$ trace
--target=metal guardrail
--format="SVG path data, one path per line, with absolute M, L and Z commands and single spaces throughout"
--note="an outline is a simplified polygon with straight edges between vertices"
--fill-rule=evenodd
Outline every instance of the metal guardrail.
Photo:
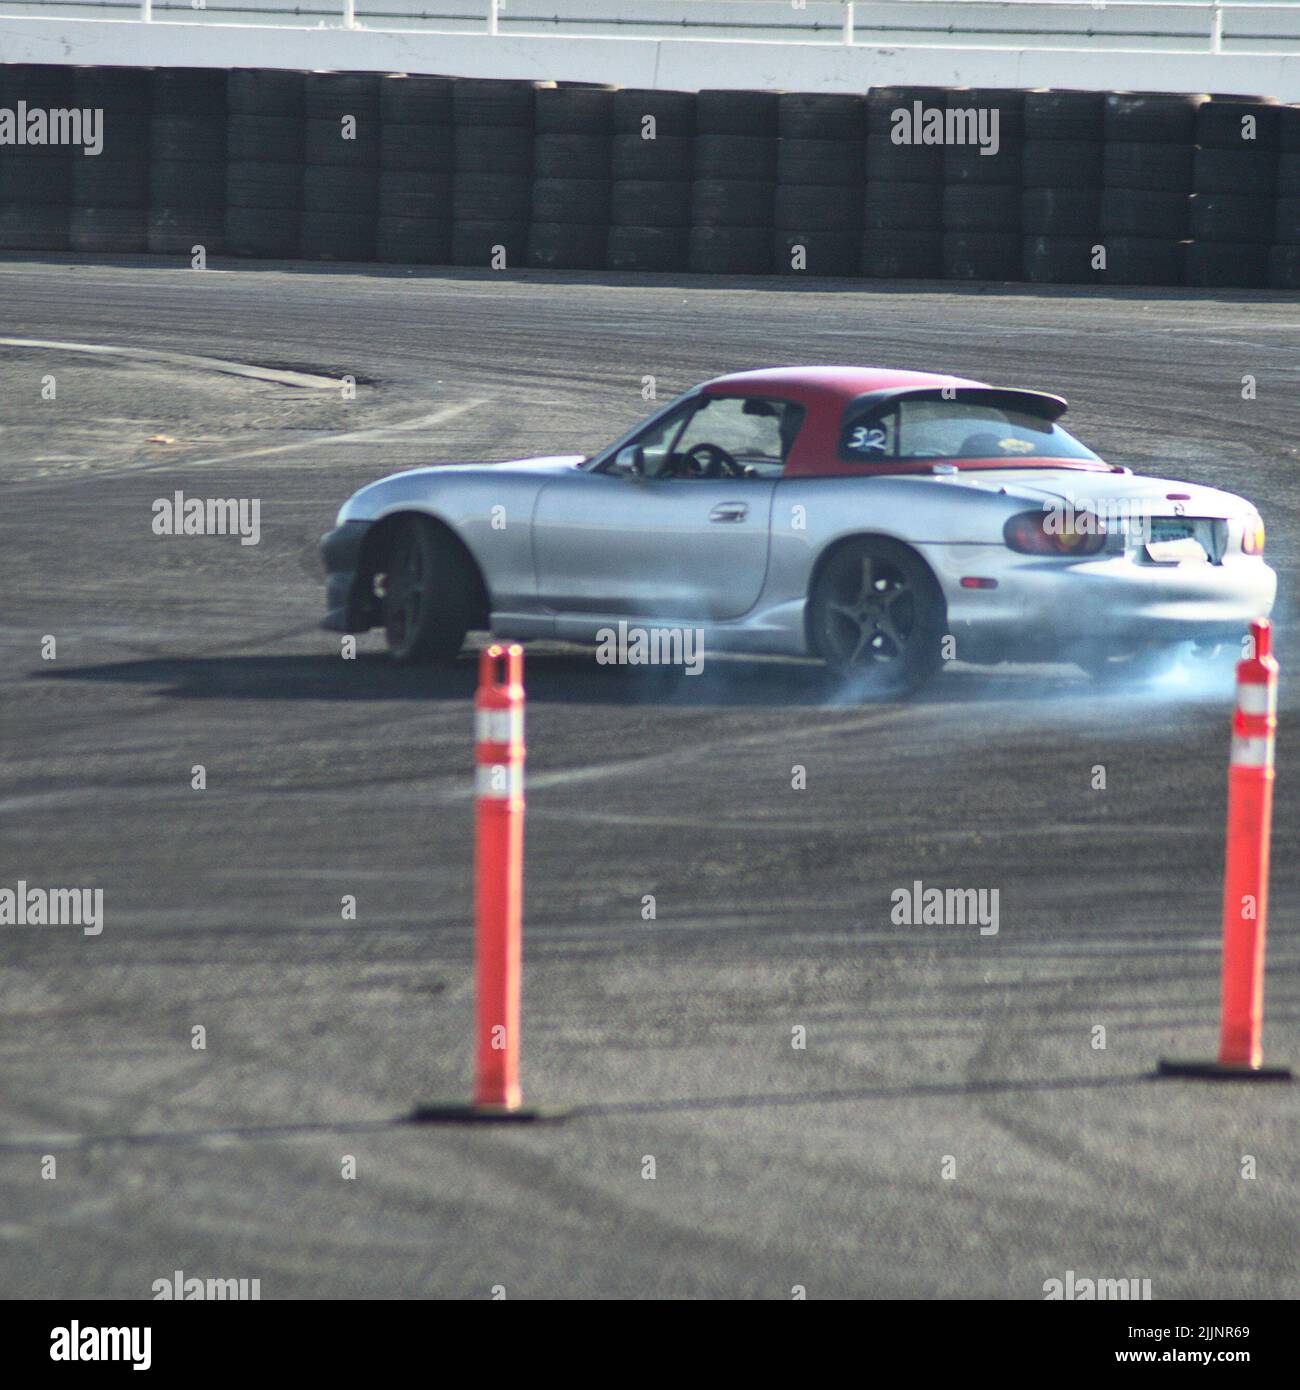
M 869 41 L 868 36 L 891 34 L 1065 38 L 1100 37 L 1207 41 L 1209 53 L 1223 53 L 1225 14 L 1276 12 L 1300 15 L 1300 3 L 1284 0 L 969 0 L 979 10 L 1019 11 L 1142 12 L 1152 16 L 1152 27 L 1141 29 L 1103 29 L 1093 26 L 1078 29 L 982 28 L 973 23 L 903 24 L 861 21 L 858 16 L 859 0 L 837 0 L 843 16 L 834 26 L 811 18 L 804 22 L 769 24 L 739 18 L 659 19 L 636 14 L 582 16 L 515 12 L 516 0 L 502 0 L 483 0 L 470 10 L 366 11 L 365 21 L 384 20 L 481 24 L 488 35 L 501 35 L 504 23 L 579 27 L 729 31 L 759 29 L 790 35 L 816 35 L 816 41 L 794 37 L 795 42 L 819 41 L 833 33 L 846 45 Z M 196 8 L 204 15 L 273 16 L 305 21 L 338 18 L 343 28 L 358 29 L 357 0 L 342 0 L 331 7 L 208 4 L 203 0 Z M 131 10 L 144 22 L 153 22 L 155 12 L 196 13 L 193 0 L 21 0 L 19 0 L 22 8 Z M 1167 10 L 1205 12 L 1207 22 L 1205 30 L 1160 28 L 1159 13 Z M 953 0 L 880 0 L 878 4 L 862 3 L 862 9 L 914 8 L 920 11 L 954 10 Z M 1244 40 L 1300 43 L 1300 23 L 1295 33 L 1240 35 Z M 807 0 L 771 0 L 789 12 L 803 11 Z

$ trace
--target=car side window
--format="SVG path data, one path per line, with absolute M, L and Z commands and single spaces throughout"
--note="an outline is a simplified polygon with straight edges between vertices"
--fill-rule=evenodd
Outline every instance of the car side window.
M 896 407 L 882 413 L 870 413 L 846 420 L 841 436 L 841 453 L 844 458 L 856 461 L 869 462 L 897 457 L 898 444 L 898 412 Z
M 774 478 L 780 475 L 803 420 L 805 408 L 795 403 L 756 397 L 705 396 L 673 444 L 673 476 L 689 478 L 729 477 L 751 479 Z

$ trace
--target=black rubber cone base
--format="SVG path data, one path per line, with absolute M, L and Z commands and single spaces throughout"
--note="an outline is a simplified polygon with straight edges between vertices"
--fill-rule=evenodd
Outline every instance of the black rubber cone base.
M 1158 1064 L 1157 1076 L 1220 1081 L 1291 1081 L 1292 1071 L 1284 1066 L 1263 1066 L 1255 1067 L 1227 1064 L 1216 1061 L 1171 1060 L 1161 1058 Z
M 512 1108 L 464 1103 L 448 1102 L 417 1105 L 408 1117 L 408 1124 L 487 1124 L 552 1122 L 564 1118 L 567 1111 L 520 1106 Z

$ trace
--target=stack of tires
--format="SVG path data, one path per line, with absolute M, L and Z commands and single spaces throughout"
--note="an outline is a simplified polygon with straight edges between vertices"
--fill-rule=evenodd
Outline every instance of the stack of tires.
M 947 91 L 946 109 L 968 114 L 962 141 L 950 140 L 944 145 L 943 240 L 943 274 L 947 279 L 1008 281 L 1020 279 L 1022 262 L 1021 213 L 1024 92 L 995 89 L 956 88 Z M 983 146 L 978 141 L 981 132 L 990 138 Z
M 1279 106 L 1268 97 L 1215 97 L 1200 106 L 1196 114 L 1196 145 L 1189 219 L 1190 244 L 1186 250 L 1185 283 L 1192 286 L 1263 287 L 1269 282 L 1269 251 L 1275 229 Z
M 531 212 L 537 83 L 522 80 L 460 79 L 453 87 L 455 130 L 454 216 L 452 258 L 456 265 L 512 270 L 526 265 Z
M 608 268 L 623 271 L 681 271 L 688 267 L 692 216 L 694 141 L 696 130 L 696 94 L 680 92 L 627 89 L 615 92 L 613 112 L 614 126 L 612 161 L 611 220 L 607 248 Z
M 0 144 L 0 250 L 55 250 L 68 248 L 73 159 L 94 159 L 68 145 Z M 16 112 L 23 101 L 29 110 L 65 109 L 72 106 L 72 71 L 69 67 L 33 65 L 0 65 L 0 108 Z
M 369 262 L 375 258 L 378 210 L 380 158 L 380 76 L 367 73 L 310 72 L 305 77 L 305 158 L 300 244 L 302 258 Z
M 1026 92 L 1024 104 L 1025 140 L 1022 161 L 1021 229 L 1023 236 L 1022 276 L 1030 283 L 1091 283 L 1099 278 L 1092 262 L 1101 238 L 1100 218 L 1104 147 L 1103 136 L 1104 94 L 1098 92 L 1043 90 Z
M 767 274 L 772 268 L 779 106 L 778 94 L 770 92 L 702 90 L 697 99 L 689 269 L 704 274 Z
M 929 87 L 880 87 L 867 92 L 864 226 L 861 259 L 862 274 L 876 278 L 938 279 L 943 273 L 943 146 L 922 142 L 926 112 L 945 112 L 946 89 Z
M 227 142 L 226 73 L 218 69 L 159 68 L 151 73 L 150 176 L 150 207 L 148 223 L 148 248 L 152 253 L 190 256 L 200 249 L 207 255 L 224 251 Z
M 1279 111 L 1279 151 L 1277 171 L 1277 197 L 1273 243 L 1270 253 L 1270 285 L 1277 288 L 1300 289 L 1300 106 L 1285 106 Z
M 304 73 L 291 71 L 233 69 L 227 77 L 226 247 L 234 255 L 273 258 L 291 258 L 299 255 L 305 151 L 304 108 Z
M 539 89 L 535 96 L 535 131 L 531 219 L 528 244 L 528 265 L 548 269 L 603 269 L 606 261 L 610 214 L 614 88 L 591 85 L 559 85 Z
M 777 180 L 775 199 L 774 267 L 777 273 L 834 276 L 856 276 L 861 268 L 863 197 L 865 174 L 866 100 L 861 95 L 782 93 L 779 98 Z
M 454 161 L 453 79 L 444 76 L 389 75 L 380 79 L 381 164 L 376 242 L 376 258 L 386 263 L 449 264 L 452 250 L 452 184 Z
M 1105 142 L 1100 226 L 1106 261 L 1100 279 L 1115 284 L 1170 286 L 1182 284 L 1198 109 L 1207 98 L 1203 94 L 1107 93 L 1103 126 Z
M 74 158 L 72 166 L 72 199 L 68 243 L 72 250 L 86 252 L 135 253 L 147 251 L 150 186 L 149 70 L 139 69 L 81 67 L 74 70 L 72 103 L 76 108 L 102 110 L 103 149 L 99 156 Z

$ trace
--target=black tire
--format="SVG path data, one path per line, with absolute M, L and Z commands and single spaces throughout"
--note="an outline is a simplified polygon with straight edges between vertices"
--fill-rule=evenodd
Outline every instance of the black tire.
M 305 155 L 305 124 L 300 118 L 289 116 L 256 116 L 234 113 L 227 120 L 227 158 L 232 162 L 255 162 L 288 163 L 302 160 Z
M 691 229 L 689 249 L 689 269 L 694 273 L 755 275 L 768 274 L 772 272 L 772 230 L 770 226 L 697 225 Z
M 610 270 L 667 272 L 686 270 L 688 263 L 689 232 L 686 227 L 648 226 L 625 226 L 611 226 L 607 246 L 607 265 Z
M 777 140 L 768 137 L 736 135 L 702 134 L 696 137 L 693 155 L 694 176 L 697 180 L 717 179 L 775 181 L 777 166 Z
M 187 209 L 212 208 L 220 210 L 225 206 L 227 165 L 223 163 L 202 164 L 186 162 L 156 161 L 150 165 L 150 206 L 156 208 L 183 208 Z
M 20 101 L 26 102 L 29 109 L 54 109 L 70 107 L 73 103 L 73 69 L 65 65 L 55 64 L 20 64 L 0 63 L 0 107 L 14 109 Z
M 105 128 L 110 127 L 116 119 L 132 115 L 147 117 L 150 107 L 149 70 L 137 68 L 82 66 L 73 69 L 72 101 L 78 108 L 103 108 Z
M 602 225 L 541 222 L 535 220 L 530 224 L 528 242 L 528 265 L 537 269 L 595 270 L 605 268 L 607 254 L 608 228 Z
M 421 125 L 386 122 L 381 125 L 380 140 L 380 162 L 383 168 L 394 171 L 431 173 L 450 172 L 455 165 L 455 145 L 453 128 L 448 125 Z
M 1233 243 L 1222 241 L 1194 241 L 1186 248 L 1184 283 L 1189 286 L 1204 287 L 1260 288 L 1269 284 L 1269 246 L 1261 243 Z
M 186 209 L 167 207 L 155 207 L 149 211 L 147 229 L 147 248 L 150 253 L 191 257 L 196 246 L 202 247 L 207 256 L 222 254 L 225 250 L 225 214 L 220 208 Z
M 790 184 L 776 185 L 772 223 L 780 231 L 796 232 L 807 230 L 852 232 L 855 245 L 859 239 L 862 223 L 862 196 L 856 189 Z
M 105 111 L 102 127 L 103 148 L 99 156 L 83 156 L 78 153 L 76 162 L 94 164 L 107 163 L 128 163 L 147 159 L 150 151 L 150 122 L 148 118 L 135 113 L 120 115 Z
M 1276 152 L 1268 150 L 1240 149 L 1227 150 L 1210 148 L 1196 151 L 1193 175 L 1193 189 L 1203 193 L 1257 195 L 1271 194 L 1277 188 L 1278 158 Z
M 692 223 L 695 228 L 772 228 L 776 187 L 772 182 L 735 179 L 707 179 L 696 181 L 694 186 Z M 766 249 L 769 260 L 771 248 L 769 236 Z
M 0 251 L 25 250 L 45 251 L 62 250 L 69 248 L 70 208 L 65 206 L 21 205 L 0 206 Z
M 1102 238 L 1106 259 L 1105 267 L 1099 271 L 1100 282 L 1107 284 L 1158 286 L 1182 285 L 1185 243 L 1180 240 L 1109 235 Z
M 690 182 L 631 180 L 614 182 L 611 188 L 610 221 L 612 227 L 685 228 L 691 224 L 693 186 Z
M 218 124 L 224 119 L 227 99 L 227 74 L 223 69 L 179 68 L 157 68 L 150 71 L 150 108 L 154 116 L 173 116 L 193 119 L 197 111 Z
M 773 270 L 778 274 L 834 277 L 838 278 L 855 277 L 860 273 L 861 257 L 861 237 L 859 232 L 833 229 L 807 228 L 796 231 L 780 230 L 773 234 L 774 255 Z
M 782 140 L 860 142 L 866 134 L 866 103 L 864 97 L 853 94 L 780 93 L 778 104 L 778 130 Z
M 379 123 L 377 117 L 358 119 L 354 131 L 339 121 L 312 119 L 306 120 L 304 148 L 306 163 L 319 166 L 326 165 L 371 170 L 377 168 L 380 162 Z
M 1103 184 L 1104 145 L 1099 141 L 1026 140 L 1022 154 L 1022 183 L 1024 187 L 1072 188 L 1084 190 L 1098 190 Z
M 598 134 L 547 133 L 537 135 L 534 146 L 532 171 L 534 178 L 579 179 L 606 179 L 610 177 L 612 152 L 610 137 Z
M 409 218 L 441 221 L 450 224 L 453 215 L 452 179 L 450 174 L 432 174 L 384 170 L 379 175 L 378 209 L 380 216 Z
M 305 109 L 305 73 L 265 69 L 235 69 L 228 72 L 227 91 L 227 109 L 230 114 L 257 117 L 292 117 L 302 121 Z
M 1200 193 L 1191 196 L 1188 223 L 1190 237 L 1196 241 L 1267 245 L 1275 239 L 1276 201 L 1270 197 L 1256 197 L 1237 194 Z
M 946 625 L 946 607 L 940 587 L 928 567 L 913 551 L 891 540 L 867 538 L 843 543 L 818 568 L 808 602 L 808 638 L 811 651 L 825 661 L 832 672 L 866 697 L 896 697 L 915 691 L 934 677 L 942 665 L 942 646 Z
M 526 266 L 529 225 L 527 220 L 514 221 L 506 219 L 470 220 L 457 219 L 452 226 L 452 264 L 483 269 L 513 270 Z
M 495 220 L 510 222 L 527 222 L 531 216 L 532 180 L 526 177 L 471 173 L 456 173 L 453 185 L 453 217 L 457 222 L 489 222 Z
M 377 220 L 376 241 L 376 260 L 388 263 L 431 264 L 450 264 L 452 256 L 452 223 L 442 220 L 381 215 Z
M 608 227 L 610 218 L 611 185 L 608 180 L 577 178 L 551 179 L 537 179 L 532 186 L 531 215 L 535 222 Z
M 738 91 L 705 89 L 698 93 L 696 107 L 696 126 L 699 137 L 712 136 L 756 138 L 773 138 L 778 135 L 779 95 L 771 91 Z M 736 177 L 748 177 L 737 173 Z
M 943 226 L 947 232 L 995 232 L 1019 234 L 1021 229 L 1021 207 L 1018 187 L 994 187 L 975 184 L 946 186 L 943 195 Z
M 868 180 L 895 183 L 943 183 L 943 148 L 937 145 L 895 144 L 889 135 L 872 133 L 865 142 L 865 172 Z
M 862 143 L 845 140 L 801 138 L 782 138 L 777 145 L 777 179 L 782 184 L 832 186 L 860 188 L 866 180 Z
M 978 145 L 949 145 L 944 148 L 943 157 L 944 181 L 949 184 L 964 183 L 1008 186 L 1021 184 L 1022 141 L 1002 137 L 996 154 L 984 155 Z
M 470 174 L 532 177 L 534 137 L 530 129 L 519 127 L 457 126 L 454 133 L 454 161 L 456 169 Z
M 1106 93 L 1103 130 L 1106 141 L 1192 145 L 1194 144 L 1198 109 L 1208 98 L 1206 94 L 1121 92 Z
M 142 253 L 147 250 L 148 232 L 147 224 L 148 214 L 143 208 L 108 207 L 102 208 L 75 206 L 70 211 L 68 242 L 70 249 L 81 252 L 114 253 Z
M 915 115 L 915 104 L 920 101 L 923 112 L 933 109 L 945 110 L 948 88 L 921 86 L 883 86 L 870 89 L 866 96 L 866 128 L 869 136 L 890 136 L 900 125 L 895 113 L 904 112 L 910 123 Z
M 294 210 L 253 207 L 228 207 L 225 216 L 225 239 L 227 251 L 234 256 L 279 259 L 297 258 L 301 249 L 300 214 Z
M 1020 278 L 1023 255 L 1022 238 L 1018 233 L 992 232 L 945 232 L 943 236 L 943 272 L 945 280 L 1016 281 Z
M 244 208 L 270 210 L 301 211 L 304 168 L 300 163 L 271 163 L 245 162 L 226 165 L 226 207 L 231 208 Z
M 1022 275 L 1029 283 L 1068 284 L 1096 283 L 1099 274 L 1092 268 L 1094 240 L 1084 237 L 1034 235 L 1023 237 Z
M 219 117 L 154 116 L 151 122 L 150 153 L 152 160 L 220 162 L 226 158 L 226 123 L 223 111 Z
M 347 116 L 354 117 L 359 129 L 367 125 L 377 124 L 380 112 L 380 75 L 370 73 L 308 72 L 304 81 L 304 111 L 308 120 L 332 123 L 336 126 Z
M 1105 147 L 1102 184 L 1109 188 L 1186 193 L 1192 188 L 1194 150 L 1189 146 L 1126 142 L 1110 142 Z
M 456 80 L 452 88 L 454 120 L 458 127 L 483 127 L 533 129 L 534 123 L 536 91 L 543 84 L 525 80 L 473 78 Z
M 1094 236 L 1100 229 L 1101 191 L 1071 188 L 1027 188 L 1021 197 L 1021 230 L 1025 236 Z
M 943 276 L 943 241 L 941 232 L 931 229 L 868 231 L 864 237 L 861 261 L 862 273 L 870 278 L 936 280 Z
M 538 90 L 535 95 L 535 128 L 538 134 L 567 134 L 608 137 L 613 131 L 614 89 L 589 86 L 558 86 Z
M 612 176 L 617 181 L 691 181 L 693 174 L 694 140 L 689 137 L 659 134 L 655 139 L 644 139 L 638 134 L 618 133 L 612 139 Z
M 1049 89 L 1026 91 L 1024 103 L 1024 128 L 1026 141 L 1100 142 L 1103 138 L 1105 94 L 1100 92 Z
M 945 103 L 948 110 L 996 111 L 998 116 L 998 137 L 1000 142 L 1012 141 L 1021 142 L 1024 136 L 1024 91 L 1017 89 L 991 88 L 957 88 L 947 89 Z
M 1276 204 L 1273 242 L 1283 245 L 1291 245 L 1300 244 L 1300 196 L 1278 197 Z
M 144 160 L 106 160 L 102 156 L 97 158 L 79 158 L 73 162 L 72 201 L 75 206 L 94 208 L 145 208 L 149 199 L 149 163 Z
M 1189 195 L 1165 191 L 1149 192 L 1126 189 L 1105 189 L 1101 195 L 1100 228 L 1108 236 L 1177 241 L 1186 235 Z
M 1262 150 L 1277 151 L 1281 107 L 1271 99 L 1245 98 L 1238 100 L 1213 98 L 1198 108 L 1195 141 L 1201 148 L 1243 151 Z
M 41 154 L 33 159 L 31 147 L 20 152 L 12 147 L 0 147 L 0 208 L 12 205 L 66 207 L 72 202 L 72 161 L 45 147 L 35 147 Z
M 869 231 L 879 231 L 913 229 L 932 232 L 942 226 L 944 185 L 936 183 L 889 182 L 870 180 L 866 187 L 863 222 L 864 228 Z
M 316 211 L 308 210 L 302 214 L 300 226 L 301 255 L 303 259 L 369 262 L 375 260 L 376 219 L 374 213 L 359 213 Z
M 478 575 L 463 548 L 443 530 L 424 518 L 404 518 L 391 532 L 381 560 L 384 588 L 381 610 L 389 654 L 397 664 L 410 665 L 455 660 L 479 608 L 480 590 Z
M 406 74 L 385 74 L 380 80 L 379 105 L 381 120 L 386 124 L 450 128 L 453 122 L 453 88 L 456 81 L 450 77 Z
M 320 167 L 308 165 L 303 170 L 303 209 L 309 213 L 336 213 L 367 215 L 373 218 L 377 214 L 379 191 L 379 171 L 324 166 Z
M 652 117 L 657 140 L 667 137 L 692 138 L 696 133 L 696 99 L 694 93 L 640 89 L 623 89 L 614 94 L 613 127 L 615 134 L 632 134 L 640 138 L 647 128 L 646 119 Z
M 1274 245 L 1269 254 L 1269 286 L 1277 288 L 1300 290 L 1300 243 Z
M 1284 152 L 1279 156 L 1277 168 L 1277 191 L 1280 196 L 1300 196 L 1300 153 L 1292 153 Z

